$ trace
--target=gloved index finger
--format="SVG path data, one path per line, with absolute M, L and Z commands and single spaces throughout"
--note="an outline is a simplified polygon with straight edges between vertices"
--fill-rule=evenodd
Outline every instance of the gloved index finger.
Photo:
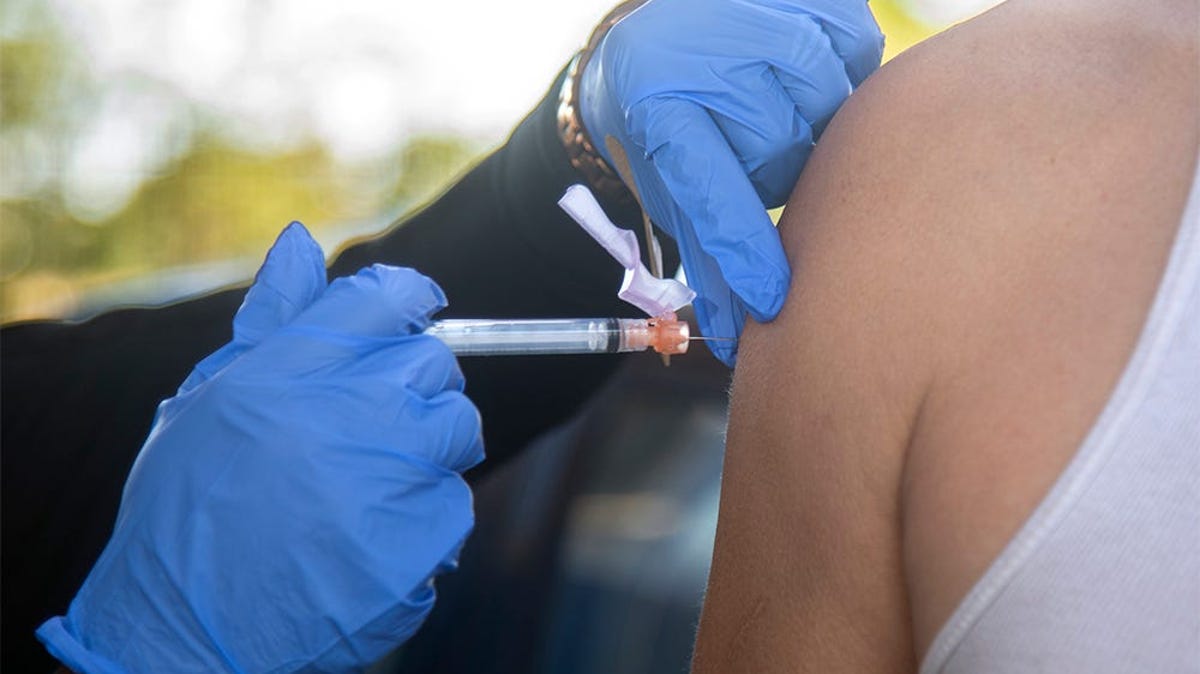
M 827 124 L 852 91 L 854 84 L 848 74 L 848 68 L 831 43 L 829 36 L 816 21 L 808 17 L 803 17 L 796 27 L 793 40 L 803 42 L 804 48 L 775 55 L 770 61 L 773 71 L 793 104 L 803 117 L 813 128 L 813 139 L 818 138 Z
M 434 281 L 412 269 L 377 264 L 363 269 L 353 276 L 339 278 L 333 282 L 322 296 L 291 324 L 293 328 L 335 333 L 344 336 L 373 338 L 402 336 L 420 332 L 427 328 L 433 314 L 447 306 L 446 296 Z
M 828 36 L 834 49 L 845 65 L 845 70 L 855 88 L 879 67 L 883 53 L 884 39 L 866 0 L 825 0 L 805 8 Z
M 790 269 L 778 235 L 741 165 L 708 112 L 693 102 L 672 98 L 647 98 L 632 107 L 628 115 L 632 140 L 644 150 L 661 185 L 641 185 L 643 199 L 652 219 L 679 239 L 678 232 L 690 229 L 702 249 L 715 260 L 725 283 L 740 297 L 756 320 L 769 321 L 779 312 L 790 280 Z M 687 247 L 683 249 L 685 268 L 690 282 L 703 265 L 689 264 Z

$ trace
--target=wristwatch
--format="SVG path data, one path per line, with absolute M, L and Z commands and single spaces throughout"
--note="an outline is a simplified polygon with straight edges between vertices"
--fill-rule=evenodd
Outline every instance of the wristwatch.
M 569 65 L 559 95 L 559 105 L 557 111 L 557 127 L 559 136 L 571 164 L 587 181 L 594 192 L 619 204 L 631 204 L 635 202 L 634 196 L 615 171 L 597 150 L 583 123 L 580 110 L 580 85 L 583 72 L 594 51 L 613 26 L 648 0 L 626 0 L 615 7 L 594 29 L 585 47 L 577 53 Z

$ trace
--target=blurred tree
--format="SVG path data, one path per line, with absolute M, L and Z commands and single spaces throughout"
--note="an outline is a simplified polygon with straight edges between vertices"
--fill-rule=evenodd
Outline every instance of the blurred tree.
M 482 152 L 479 144 L 458 136 L 441 135 L 415 138 L 404 146 L 399 155 L 400 172 L 388 199 L 405 211 L 409 210 L 434 196 L 447 185 L 449 179 L 466 171 L 478 158 Z
M 327 152 L 315 145 L 274 155 L 260 155 L 227 145 L 216 139 L 202 138 L 165 174 L 147 181 L 126 208 L 96 228 L 103 232 L 103 243 L 97 250 L 93 265 L 129 269 L 148 269 L 186 264 L 263 251 L 287 223 L 296 219 L 317 225 L 347 215 L 341 206 L 332 176 L 335 170 Z
M 56 41 L 47 34 L 23 36 L 19 39 L 0 41 L 0 117 L 6 126 L 26 124 L 37 121 L 53 98 L 46 91 L 60 80 L 62 65 L 61 56 L 55 46 Z
M 229 120 L 187 98 L 170 84 L 127 73 L 97 75 L 74 40 L 68 39 L 52 6 L 38 0 L 8 0 L 0 6 L 0 225 L 0 320 L 61 316 L 72 311 L 78 300 L 97 288 L 169 268 L 246 256 L 256 261 L 283 225 L 301 219 L 320 236 L 322 229 L 345 238 L 382 225 L 384 217 L 418 208 L 479 158 L 486 147 L 477 141 L 449 134 L 414 137 L 391 153 L 352 165 L 337 162 L 316 140 L 294 147 L 250 149 L 226 128 Z M 183 147 L 132 177 L 138 182 L 127 203 L 84 222 L 66 193 L 66 169 L 99 100 L 131 83 L 169 103 L 184 105 L 196 123 Z M 935 31 L 913 18 L 903 0 L 872 0 L 872 7 L 888 39 L 886 57 L 890 57 Z

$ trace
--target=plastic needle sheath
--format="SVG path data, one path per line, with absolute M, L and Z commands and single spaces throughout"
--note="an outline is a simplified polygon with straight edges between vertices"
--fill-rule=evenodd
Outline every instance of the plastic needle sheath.
M 455 319 L 436 321 L 424 332 L 445 342 L 457 356 L 611 353 L 645 350 L 650 347 L 661 353 L 677 354 L 686 352 L 689 338 L 688 323 L 671 318 L 660 317 L 645 319 L 605 318 L 557 319 Z

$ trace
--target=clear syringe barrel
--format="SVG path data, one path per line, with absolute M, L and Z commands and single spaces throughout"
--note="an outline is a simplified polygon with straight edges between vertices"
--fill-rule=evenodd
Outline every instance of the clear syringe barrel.
M 424 333 L 444 341 L 457 356 L 609 353 L 640 351 L 652 347 L 660 353 L 686 353 L 689 334 L 686 322 L 665 318 L 637 319 L 609 318 L 583 318 L 579 319 L 451 319 L 434 322 Z

